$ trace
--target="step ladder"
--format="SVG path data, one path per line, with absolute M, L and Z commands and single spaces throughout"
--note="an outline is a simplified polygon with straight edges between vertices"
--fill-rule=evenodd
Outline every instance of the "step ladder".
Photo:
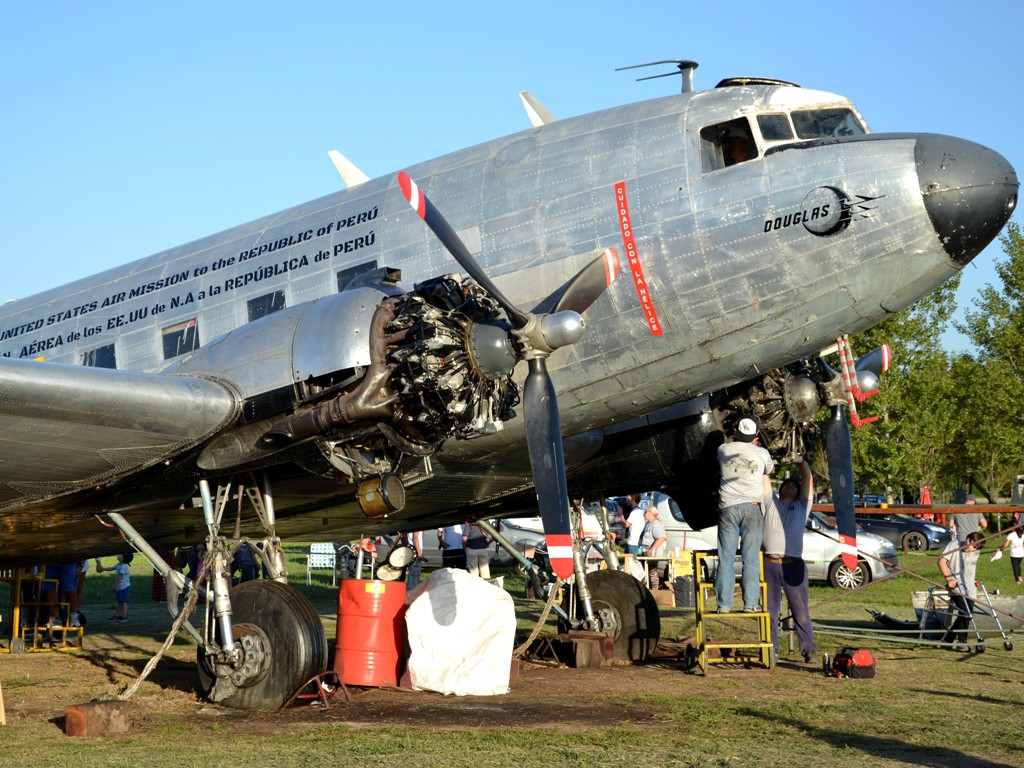
M 14 653 L 79 650 L 83 647 L 84 626 L 55 626 L 50 619 L 50 612 L 53 605 L 57 606 L 61 615 L 66 619 L 71 616 L 67 602 L 48 603 L 42 601 L 42 584 L 47 583 L 52 584 L 52 590 L 58 595 L 59 585 L 58 580 L 23 574 L 21 568 L 0 570 L 0 584 L 11 584 L 11 613 L 0 618 L 9 623 L 10 631 L 7 647 L 0 646 L 0 653 Z M 31 600 L 22 600 L 22 584 L 33 587 Z M 4 624 L 5 633 L 8 624 Z
M 707 593 L 714 590 L 714 583 L 706 580 L 708 572 L 705 561 L 708 556 L 717 556 L 717 551 L 693 551 L 693 568 L 696 590 L 696 642 L 698 654 L 697 660 L 702 673 L 706 674 L 710 664 L 759 664 L 771 670 L 775 664 L 775 654 L 771 639 L 769 614 L 764 609 L 767 605 L 767 587 L 764 577 L 763 557 L 759 554 L 759 588 L 761 611 L 753 613 L 747 612 L 735 612 L 723 614 L 709 611 L 707 607 Z M 729 641 L 709 641 L 707 622 L 713 624 L 715 636 L 728 637 Z M 716 655 L 709 652 L 717 649 Z

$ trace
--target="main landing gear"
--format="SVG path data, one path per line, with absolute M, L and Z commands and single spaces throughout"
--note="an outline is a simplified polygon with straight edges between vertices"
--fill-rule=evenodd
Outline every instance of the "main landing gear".
M 568 636 L 570 642 L 579 637 L 591 642 L 595 633 L 610 638 L 616 660 L 643 661 L 652 655 L 660 637 L 660 613 L 654 598 L 644 584 L 628 573 L 613 568 L 617 560 L 608 563 L 608 569 L 586 573 L 577 537 L 573 535 L 574 576 L 563 593 L 562 604 L 552 607 L 558 618 L 559 633 Z M 551 575 L 539 569 L 535 562 L 527 559 L 490 524 L 482 520 L 478 523 L 524 570 L 538 597 L 547 594 L 547 590 L 557 588 Z M 570 530 L 579 531 L 579 524 L 573 524 Z
M 210 653 L 212 645 L 198 647 L 198 667 L 201 693 L 223 705 L 246 710 L 276 710 L 307 681 L 326 669 L 328 648 L 320 616 L 306 597 L 288 585 L 266 580 L 255 580 L 238 584 L 231 592 L 232 636 L 236 647 L 241 649 L 238 661 L 221 662 L 218 654 Z M 231 691 L 216 700 L 218 689 Z
M 229 485 L 219 486 L 215 502 L 204 479 L 199 485 L 208 532 L 206 556 L 198 584 L 171 568 L 120 514 L 107 513 L 111 520 L 164 578 L 168 586 L 168 608 L 175 617 L 175 628 L 188 632 L 198 643 L 197 653 L 200 691 L 210 701 L 239 709 L 252 710 L 277 709 L 306 682 L 326 670 L 328 657 L 327 641 L 319 615 L 306 597 L 288 585 L 284 554 L 277 536 L 273 505 L 268 481 L 261 494 L 254 486 L 237 488 L 239 508 L 246 494 L 256 510 L 267 535 L 263 539 L 250 542 L 270 579 L 245 582 L 231 588 L 231 557 L 243 541 L 237 528 L 233 540 L 220 535 L 220 522 L 233 488 Z M 206 597 L 205 616 L 201 631 L 192 626 L 177 604 L 180 595 L 189 595 L 185 605 L 191 610 L 200 594 Z
M 624 571 L 598 570 L 586 574 L 586 584 L 594 617 L 590 622 L 586 620 L 584 601 L 580 592 L 574 586 L 566 591 L 562 605 L 573 621 L 565 623 L 565 630 L 569 630 L 572 624 L 586 628 L 591 627 L 613 639 L 615 659 L 642 662 L 652 655 L 660 637 L 660 615 L 658 607 L 649 590 L 634 577 Z

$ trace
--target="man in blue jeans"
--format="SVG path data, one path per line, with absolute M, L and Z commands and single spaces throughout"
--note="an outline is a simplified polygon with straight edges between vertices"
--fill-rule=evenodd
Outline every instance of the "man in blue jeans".
M 719 562 L 715 583 L 718 613 L 731 613 L 735 587 L 735 554 L 739 543 L 743 571 L 741 577 L 744 612 L 755 612 L 759 611 L 760 553 L 764 525 L 763 502 L 765 495 L 765 480 L 775 466 L 769 452 L 759 445 L 760 422 L 753 416 L 744 416 L 739 420 L 733 435 L 733 442 L 721 445 L 717 450 L 721 472 L 718 535 L 717 541 Z
M 815 667 L 820 666 L 820 653 L 815 640 L 809 612 L 808 575 L 803 556 L 804 535 L 813 497 L 813 475 L 805 458 L 800 464 L 801 480 L 791 477 L 782 481 L 778 493 L 766 495 L 766 509 L 763 539 L 764 567 L 772 641 L 776 655 L 780 653 L 779 630 L 782 596 L 784 592 L 790 610 L 804 661 Z

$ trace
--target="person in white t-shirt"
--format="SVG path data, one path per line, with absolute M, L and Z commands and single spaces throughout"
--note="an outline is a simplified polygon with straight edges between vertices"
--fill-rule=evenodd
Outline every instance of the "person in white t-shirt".
M 768 451 L 759 445 L 760 422 L 753 416 L 745 416 L 737 423 L 732 442 L 718 446 L 718 458 L 721 470 L 718 534 L 719 563 L 715 583 L 718 613 L 731 613 L 735 587 L 735 554 L 739 545 L 743 570 L 741 577 L 744 612 L 759 612 L 760 559 L 764 522 L 763 504 L 766 476 L 772 472 L 774 463 Z
M 1004 542 L 989 559 L 994 561 L 1000 558 L 1003 550 L 1009 548 L 1009 555 L 1014 577 L 1018 584 L 1022 584 L 1022 572 L 1021 565 L 1024 558 L 1024 528 L 1018 527 L 1008 531 Z
M 627 540 L 626 545 L 626 553 L 632 555 L 640 554 L 640 539 L 646 523 L 644 515 L 644 509 L 639 506 L 639 494 L 632 494 L 625 497 L 620 506 L 621 518 L 626 529 Z

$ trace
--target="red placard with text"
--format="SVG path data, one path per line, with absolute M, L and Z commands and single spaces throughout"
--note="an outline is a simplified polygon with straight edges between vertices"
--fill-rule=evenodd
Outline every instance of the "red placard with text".
M 616 208 L 622 234 L 629 271 L 634 283 L 647 323 L 652 335 L 657 336 L 663 334 L 663 329 L 658 318 L 636 247 L 631 223 L 625 182 L 620 182 L 615 185 Z

